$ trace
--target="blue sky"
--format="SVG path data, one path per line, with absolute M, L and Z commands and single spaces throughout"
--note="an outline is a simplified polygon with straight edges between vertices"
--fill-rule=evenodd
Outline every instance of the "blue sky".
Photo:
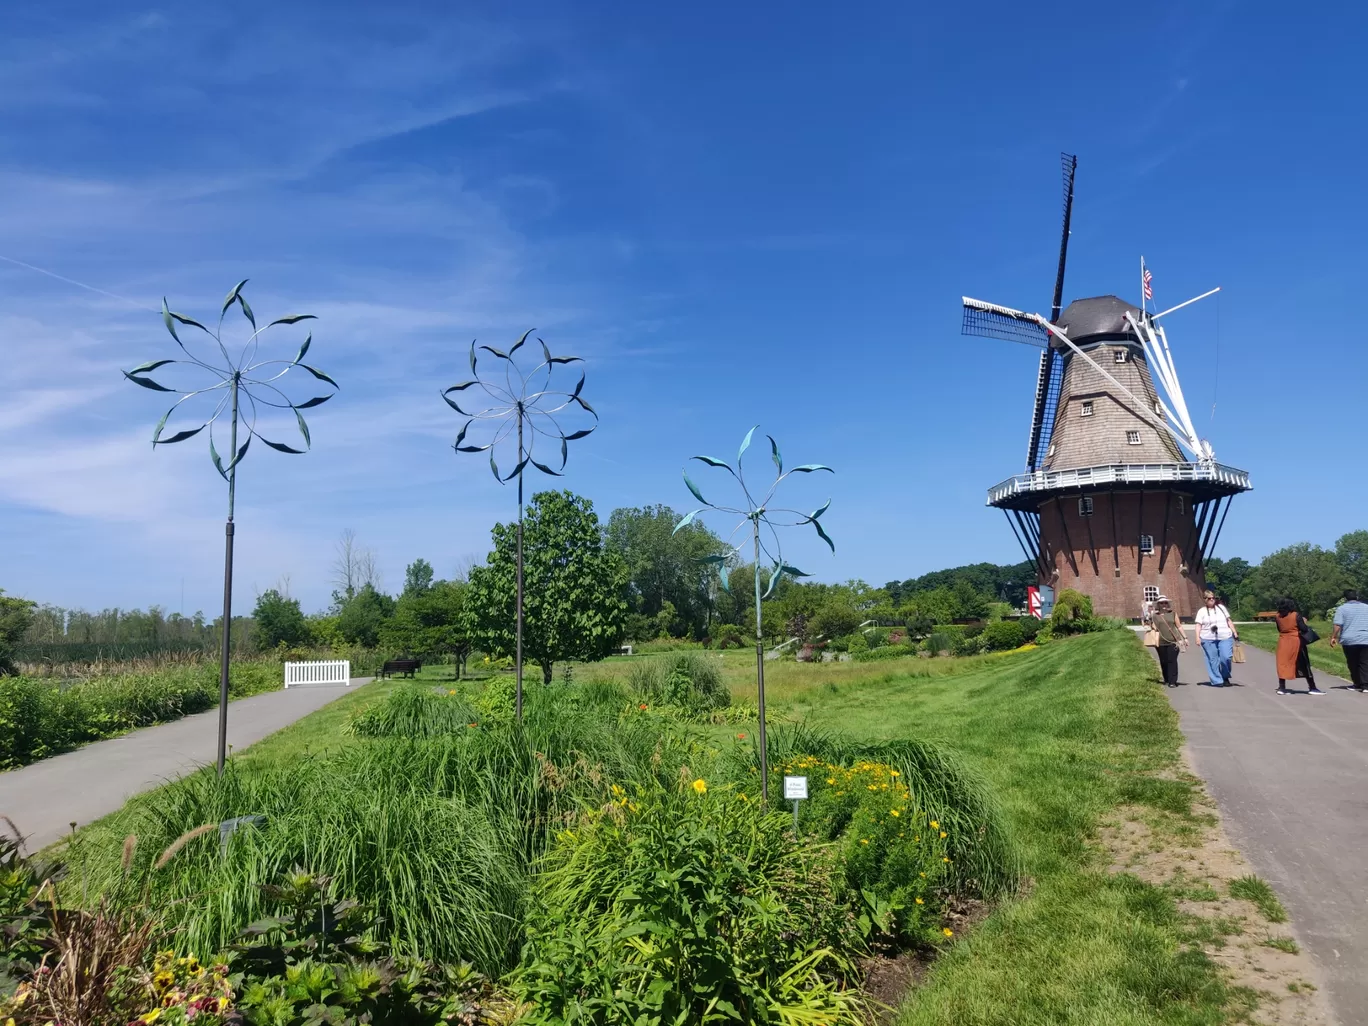
M 1047 308 L 1057 250 L 1060 150 L 1080 155 L 1067 295 L 1135 294 L 1138 255 L 1147 256 L 1161 306 L 1221 284 L 1222 294 L 1174 317 L 1169 331 L 1193 416 L 1224 462 L 1250 469 L 1257 490 L 1236 502 L 1220 550 L 1253 558 L 1302 538 L 1325 544 L 1366 523 L 1361 427 L 1368 354 L 1356 311 L 1368 266 L 1363 122 L 1365 14 L 1349 5 L 1310 18 L 1280 5 L 943 5 L 527 4 L 333 5 L 234 3 L 230 5 L 30 4 L 8 12 L 0 50 L 0 254 L 103 290 L 105 296 L 0 260 L 0 587 L 44 602 L 215 610 L 219 601 L 224 490 L 199 439 L 153 452 L 147 441 L 164 404 L 120 379 L 118 368 L 173 354 L 155 311 L 163 294 L 186 315 L 206 317 L 240 277 L 258 314 L 317 313 L 312 359 L 342 383 L 339 397 L 310 416 L 314 450 L 304 458 L 253 450 L 241 467 L 238 502 L 238 608 L 284 577 L 309 610 L 326 604 L 332 547 L 345 527 L 375 552 L 391 590 L 418 555 L 445 573 L 487 549 L 490 524 L 513 513 L 514 492 L 449 447 L 460 422 L 436 394 L 462 377 L 471 338 L 504 346 L 531 326 L 556 350 L 583 354 L 601 430 L 574 446 L 565 485 L 592 498 L 602 515 L 621 505 L 691 504 L 678 470 L 692 452 L 729 456 L 753 422 L 777 436 L 791 462 L 829 462 L 838 475 L 794 484 L 799 505 L 835 499 L 824 520 L 838 547 L 834 557 L 799 532 L 790 560 L 824 579 L 890 580 L 961 562 L 1022 558 L 1000 513 L 983 507 L 985 488 L 1022 468 L 1035 368 L 1031 349 L 959 335 L 961 293 L 1037 310 Z

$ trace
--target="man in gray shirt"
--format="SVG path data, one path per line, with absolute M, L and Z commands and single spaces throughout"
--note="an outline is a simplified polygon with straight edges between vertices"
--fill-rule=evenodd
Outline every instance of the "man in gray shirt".
M 1368 605 L 1359 600 L 1357 591 L 1349 590 L 1344 593 L 1345 602 L 1336 610 L 1333 620 L 1333 633 L 1330 643 L 1331 647 L 1342 644 L 1348 665 L 1353 689 L 1362 692 L 1368 689 Z

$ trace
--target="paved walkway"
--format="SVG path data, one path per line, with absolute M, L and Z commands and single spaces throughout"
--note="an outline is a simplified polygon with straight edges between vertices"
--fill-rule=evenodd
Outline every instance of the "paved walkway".
M 0 774 L 0 813 L 8 816 L 26 837 L 28 850 L 35 851 L 66 835 L 73 821 L 81 826 L 120 808 L 130 797 L 216 760 L 218 708 L 97 743 Z M 233 751 L 241 750 L 369 682 L 370 678 L 353 678 L 351 689 L 338 686 L 293 687 L 231 702 L 228 712 L 228 743 Z
M 1300 692 L 1278 697 L 1273 654 L 1246 645 L 1247 663 L 1234 666 L 1234 687 L 1210 688 L 1200 648 L 1194 644 L 1180 659 L 1180 686 L 1168 691 L 1187 738 L 1195 770 L 1206 781 L 1221 810 L 1231 839 L 1260 875 L 1272 884 L 1288 909 L 1301 940 L 1324 971 L 1331 1004 L 1342 1024 L 1368 1023 L 1368 785 L 1368 695 L 1349 691 L 1347 681 L 1315 671 L 1323 697 L 1306 695 L 1304 680 L 1290 683 Z

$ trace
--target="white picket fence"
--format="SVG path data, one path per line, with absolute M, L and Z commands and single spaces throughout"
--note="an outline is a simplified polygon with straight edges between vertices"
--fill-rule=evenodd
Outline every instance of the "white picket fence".
M 327 660 L 325 661 L 289 662 L 284 663 L 284 687 L 287 689 L 293 686 L 337 685 L 349 686 L 350 676 L 350 660 Z

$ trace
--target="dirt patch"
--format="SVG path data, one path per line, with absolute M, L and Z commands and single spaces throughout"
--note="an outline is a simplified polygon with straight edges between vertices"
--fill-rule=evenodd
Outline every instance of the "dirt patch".
M 1216 803 L 1208 796 L 1200 779 L 1191 774 L 1185 751 L 1184 768 L 1178 775 L 1198 789 L 1191 817 L 1180 817 L 1142 806 L 1122 806 L 1101 826 L 1100 839 L 1111 859 L 1110 871 L 1130 873 L 1173 894 L 1179 908 L 1190 920 L 1185 940 L 1202 948 L 1225 972 L 1230 984 L 1256 996 L 1259 1001 L 1250 1021 L 1267 1026 L 1332 1026 L 1336 1021 L 1326 1000 L 1318 967 L 1300 946 L 1292 922 L 1270 922 L 1253 902 L 1230 897 L 1230 881 L 1253 874 L 1253 870 L 1231 844 L 1223 828 Z
M 874 956 L 863 962 L 865 976 L 861 990 L 870 1003 L 869 1020 L 875 1026 L 887 1026 L 894 1021 L 898 1009 L 907 994 L 924 980 L 934 958 L 934 952 L 906 951 L 892 957 Z

